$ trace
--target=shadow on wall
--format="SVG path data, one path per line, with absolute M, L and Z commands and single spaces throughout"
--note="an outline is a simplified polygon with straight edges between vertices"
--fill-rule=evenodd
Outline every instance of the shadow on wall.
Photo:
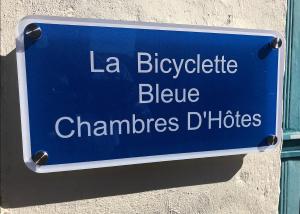
M 141 192 L 145 191 L 177 187 L 222 182 L 227 181 L 235 175 L 242 165 L 244 155 L 212 158 L 157 163 L 117 167 L 66 172 L 43 174 L 37 174 L 29 170 L 23 162 L 21 141 L 20 118 L 18 95 L 17 72 L 15 50 L 6 56 L 1 56 L 1 166 L 1 189 L 2 207 L 7 208 L 44 204 L 108 196 Z

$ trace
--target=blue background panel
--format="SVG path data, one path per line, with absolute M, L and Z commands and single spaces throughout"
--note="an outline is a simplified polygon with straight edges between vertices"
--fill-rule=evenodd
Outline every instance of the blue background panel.
M 47 24 L 39 23 L 43 33 L 40 39 L 33 43 L 25 38 L 25 54 L 31 145 L 32 154 L 40 150 L 48 151 L 49 156 L 48 165 L 149 156 L 182 153 L 258 147 L 267 146 L 265 138 L 276 133 L 276 125 L 278 61 L 278 49 L 270 49 L 264 58 L 260 58 L 261 50 L 274 39 L 269 36 L 226 34 L 121 28 Z M 75 119 L 79 115 L 83 121 L 93 122 L 100 120 L 130 119 L 133 114 L 142 119 L 164 117 L 162 118 L 178 117 L 180 129 L 176 132 L 169 131 L 161 133 L 155 132 L 131 135 L 94 136 L 88 137 L 84 134 L 81 138 L 75 136 L 64 140 L 56 135 L 54 127 L 56 120 L 64 115 Z M 182 59 L 195 58 L 196 54 L 200 54 L 202 59 L 214 59 L 215 55 L 223 56 L 227 59 L 235 59 L 238 63 L 238 71 L 234 74 L 219 74 L 215 73 L 207 74 L 189 74 L 182 72 L 178 79 L 173 79 L 172 75 L 160 73 L 142 74 L 137 74 L 137 52 L 145 51 L 152 54 L 158 53 L 160 57 L 174 58 L 178 61 Z M 262 115 L 262 125 L 257 127 L 222 129 L 212 129 L 202 128 L 196 131 L 186 131 L 187 112 L 196 112 L 211 111 L 216 117 L 219 110 L 225 114 L 227 110 L 252 115 L 258 113 Z M 138 83 L 159 84 L 161 88 L 197 88 L 200 93 L 200 99 L 197 103 L 142 104 L 138 102 Z M 90 50 L 95 52 L 95 67 L 102 67 L 107 57 L 114 56 L 119 58 L 121 72 L 117 74 L 90 72 Z M 61 129 L 67 131 L 76 126 L 67 124 Z

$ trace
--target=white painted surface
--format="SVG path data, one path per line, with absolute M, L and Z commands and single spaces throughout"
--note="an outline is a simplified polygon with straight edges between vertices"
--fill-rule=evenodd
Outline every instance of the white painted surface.
M 31 176 L 22 168 L 21 172 L 14 171 L 20 157 L 14 157 L 17 163 L 11 160 L 15 152 L 7 144 L 14 144 L 17 151 L 21 150 L 21 142 L 14 143 L 19 139 L 13 135 L 11 130 L 5 128 L 14 126 L 4 124 L 7 122 L 18 122 L 19 116 L 14 119 L 10 119 L 11 115 L 3 114 L 7 112 L 5 103 L 11 98 L 5 96 L 11 88 L 5 84 L 10 82 L 9 67 L 4 66 L 6 76 L 1 76 L 2 81 L 1 115 L 5 120 L 1 124 L 1 195 L 5 209 L 4 213 L 135 213 L 277 213 L 278 208 L 280 169 L 280 150 L 279 146 L 275 151 L 266 153 L 250 154 L 245 157 L 242 166 L 230 180 L 221 182 L 207 182 L 211 184 L 197 184 L 185 185 L 175 188 L 162 188 L 158 190 L 111 196 L 72 201 L 73 202 L 58 201 L 62 203 L 47 202 L 52 204 L 45 204 L 34 207 L 34 201 L 28 206 L 9 206 L 9 197 L 12 193 L 12 186 L 16 186 L 21 192 L 23 186 L 31 183 L 30 179 L 20 183 L 12 183 L 14 177 L 26 178 Z M 154 0 L 150 1 L 134 0 L 130 1 L 122 0 L 109 0 L 97 1 L 77 0 L 63 1 L 55 0 L 51 1 L 43 0 L 1 0 L 1 56 L 6 56 L 15 49 L 15 29 L 20 19 L 27 15 L 47 15 L 79 17 L 151 22 L 185 24 L 274 30 L 281 32 L 284 36 L 286 0 L 223 0 L 207 1 L 185 0 Z M 85 195 L 89 193 L 74 190 L 72 194 Z M 150 183 L 152 175 L 148 175 L 143 179 Z M 54 182 L 64 182 L 61 177 L 55 177 Z M 18 202 L 23 200 L 16 192 L 15 197 Z M 88 183 L 90 179 L 86 176 L 84 182 Z M 34 187 L 28 195 L 35 193 Z M 225 170 L 229 166 L 223 165 Z M 203 171 L 203 175 L 210 172 Z M 57 189 L 57 195 L 61 190 Z M 18 125 L 15 130 L 19 131 Z M 43 185 L 50 185 L 48 182 Z

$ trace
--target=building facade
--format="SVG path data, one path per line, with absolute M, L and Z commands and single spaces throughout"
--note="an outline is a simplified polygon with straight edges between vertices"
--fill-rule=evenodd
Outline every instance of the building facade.
M 156 0 L 151 1 L 129 0 L 79 1 L 75 0 L 65 1 L 55 0 L 51 1 L 43 0 L 1 0 L 1 178 L 1 213 L 144 213 L 278 213 L 280 189 L 281 145 L 275 150 L 270 152 L 231 156 L 125 166 L 108 168 L 45 174 L 37 174 L 28 170 L 23 162 L 16 62 L 16 50 L 15 33 L 17 24 L 25 15 L 41 15 L 118 20 L 184 24 L 274 30 L 285 36 L 287 2 L 283 0 L 217 0 L 213 1 L 185 0 L 162 1 Z

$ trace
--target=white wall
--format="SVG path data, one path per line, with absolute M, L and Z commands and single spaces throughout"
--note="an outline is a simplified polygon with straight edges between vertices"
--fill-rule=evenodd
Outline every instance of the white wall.
M 76 172 L 56 173 L 49 175 L 34 174 L 24 166 L 22 159 L 15 54 L 15 28 L 19 20 L 26 15 L 47 15 L 97 18 L 123 20 L 216 26 L 224 26 L 275 30 L 284 34 L 285 26 L 286 1 L 282 0 L 175 0 L 136 0 L 132 1 L 120 0 L 71 0 L 67 1 L 51 0 L 1 0 L 1 123 L 1 192 L 3 213 L 132 213 L 277 213 L 279 194 L 280 164 L 280 153 L 279 148 L 274 152 L 219 158 L 213 158 L 165 163 L 151 164 L 103 169 L 87 170 Z

